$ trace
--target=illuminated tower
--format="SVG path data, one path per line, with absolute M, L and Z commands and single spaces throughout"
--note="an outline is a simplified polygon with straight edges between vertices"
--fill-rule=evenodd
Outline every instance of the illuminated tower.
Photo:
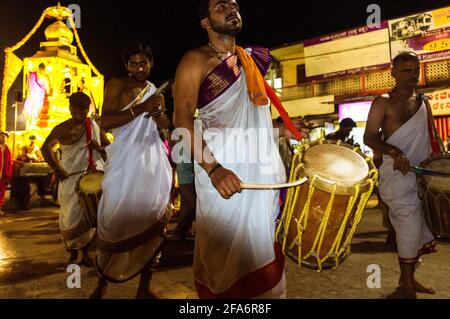
M 13 47 L 6 48 L 4 78 L 0 111 L 1 129 L 6 129 L 6 117 L 7 95 L 12 83 L 23 68 L 23 87 L 24 109 L 27 121 L 26 130 L 36 132 L 40 137 L 45 137 L 53 127 L 70 117 L 68 95 L 81 90 L 92 98 L 91 112 L 98 112 L 103 100 L 103 90 L 104 82 L 103 75 L 93 66 L 85 52 L 78 36 L 72 16 L 72 11 L 59 5 L 47 8 L 36 25 L 25 38 Z M 40 43 L 40 50 L 31 57 L 24 58 L 23 62 L 13 52 L 22 47 L 37 30 L 46 18 L 56 21 L 48 26 L 45 30 L 46 41 Z M 65 23 L 66 18 L 71 28 Z

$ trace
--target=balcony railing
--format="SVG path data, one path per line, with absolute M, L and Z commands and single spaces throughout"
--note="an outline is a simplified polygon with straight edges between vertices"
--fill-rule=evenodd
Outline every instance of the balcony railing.
M 310 82 L 293 86 L 283 87 L 279 92 L 282 101 L 287 101 L 310 98 L 320 96 L 329 95 L 333 95 L 337 97 L 344 97 L 348 98 L 361 96 L 365 96 L 384 93 L 390 90 L 396 84 L 391 75 L 390 69 L 383 70 L 347 77 L 338 78 L 321 81 Z M 421 64 L 421 78 L 418 86 L 429 86 L 435 83 L 439 83 L 449 81 L 450 77 L 450 59 L 431 62 Z

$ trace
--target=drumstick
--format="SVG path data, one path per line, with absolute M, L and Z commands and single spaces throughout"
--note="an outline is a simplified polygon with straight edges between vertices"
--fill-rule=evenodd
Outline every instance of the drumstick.
M 264 190 L 269 189 L 280 189 L 285 188 L 296 187 L 301 185 L 308 181 L 308 177 L 305 177 L 295 182 L 280 184 L 261 184 L 245 183 L 241 183 L 241 188 L 244 189 Z
M 445 177 L 450 177 L 450 173 L 446 172 L 435 171 L 426 169 L 421 167 L 411 167 L 409 171 L 418 174 L 434 176 L 440 177 L 438 176 Z
M 145 118 L 148 118 L 159 115 L 165 112 L 163 111 L 165 110 L 159 109 L 158 110 L 153 112 L 154 113 L 147 114 L 146 113 Z
M 166 88 L 167 87 L 170 85 L 170 81 L 167 81 L 161 85 L 152 95 L 153 96 L 161 94 Z M 153 116 L 157 115 L 164 112 L 165 111 L 161 109 L 161 106 L 158 110 L 150 114 L 151 113 L 147 113 L 145 116 L 145 118 L 149 118 Z

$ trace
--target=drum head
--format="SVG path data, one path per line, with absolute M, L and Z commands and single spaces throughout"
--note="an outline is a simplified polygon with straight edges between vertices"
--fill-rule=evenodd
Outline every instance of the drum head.
M 446 191 L 450 190 L 450 177 L 441 177 L 435 176 L 423 175 L 423 179 L 425 180 L 427 184 L 430 188 L 442 191 Z M 441 172 L 450 173 L 450 158 L 440 158 L 442 159 L 437 159 L 426 165 L 425 164 L 425 168 L 433 171 L 437 171 Z
M 102 190 L 102 182 L 104 173 L 100 171 L 96 171 L 98 172 L 91 172 L 84 175 L 80 178 L 79 185 L 79 190 L 84 193 L 96 193 Z
M 303 158 L 303 162 L 308 171 L 322 180 L 333 183 L 344 184 L 353 184 L 361 182 L 366 179 L 369 173 L 369 166 L 363 157 L 356 152 L 344 146 L 340 146 L 335 144 L 319 144 L 313 146 L 306 151 Z

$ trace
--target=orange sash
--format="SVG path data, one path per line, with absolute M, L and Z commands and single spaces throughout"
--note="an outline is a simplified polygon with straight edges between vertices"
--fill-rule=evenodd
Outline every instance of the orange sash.
M 260 106 L 269 105 L 269 100 L 265 88 L 265 81 L 255 63 L 249 54 L 242 47 L 236 46 L 236 53 L 244 69 L 246 75 L 246 79 L 248 91 L 250 96 L 250 100 L 254 103 L 255 106 Z

